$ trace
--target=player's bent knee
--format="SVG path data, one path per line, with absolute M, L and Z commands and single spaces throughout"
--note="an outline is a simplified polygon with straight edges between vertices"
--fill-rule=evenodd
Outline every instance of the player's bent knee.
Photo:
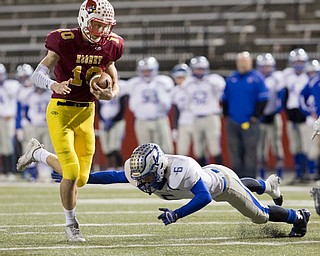
M 256 217 L 251 219 L 252 222 L 256 224 L 263 224 L 267 223 L 268 219 L 268 217 L 266 216 L 256 216 Z
M 79 178 L 79 169 L 78 165 L 74 164 L 66 166 L 63 166 L 63 171 L 62 175 L 64 179 L 73 180 L 75 181 L 76 180 Z
M 82 187 L 87 184 L 88 178 L 90 177 L 82 175 L 81 175 L 78 180 L 77 183 L 77 187 Z

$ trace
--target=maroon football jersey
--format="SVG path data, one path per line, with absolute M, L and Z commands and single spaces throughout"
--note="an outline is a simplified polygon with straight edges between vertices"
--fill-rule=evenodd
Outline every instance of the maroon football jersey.
M 113 33 L 111 33 L 109 37 L 104 39 L 105 43 L 101 45 L 92 44 L 83 39 L 80 28 L 75 28 L 71 29 L 61 29 L 53 31 L 47 35 L 45 47 L 59 55 L 60 59 L 54 69 L 55 78 L 58 83 L 72 79 L 70 86 L 71 90 L 71 94 L 64 95 L 53 93 L 52 98 L 60 98 L 83 102 L 95 101 L 96 97 L 90 93 L 89 83 L 91 76 L 102 70 L 105 71 L 105 67 L 108 62 L 118 60 L 122 55 L 124 47 L 124 43 L 121 37 Z

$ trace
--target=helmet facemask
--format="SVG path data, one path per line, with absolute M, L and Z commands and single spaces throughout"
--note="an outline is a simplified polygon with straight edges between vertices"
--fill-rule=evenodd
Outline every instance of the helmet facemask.
M 139 189 L 146 193 L 151 194 L 155 192 L 161 186 L 164 176 L 164 172 L 167 166 L 168 162 L 166 157 L 161 149 L 158 145 L 151 143 L 146 143 L 148 144 L 143 144 L 136 148 L 130 158 L 130 162 L 131 178 L 136 181 Z
M 106 0 L 87 0 L 81 5 L 78 17 L 78 22 L 82 32 L 86 39 L 90 42 L 96 44 L 103 44 L 106 42 L 103 39 L 109 36 L 116 22 L 114 18 L 114 10 L 111 4 Z

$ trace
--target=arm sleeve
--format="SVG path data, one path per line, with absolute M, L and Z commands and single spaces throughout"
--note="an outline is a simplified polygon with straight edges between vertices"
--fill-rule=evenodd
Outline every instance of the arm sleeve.
M 49 75 L 50 72 L 49 68 L 42 64 L 39 64 L 34 72 L 31 77 L 32 81 L 35 85 L 37 87 L 50 90 L 51 89 L 51 85 L 55 83 L 55 81 L 50 78 Z
M 125 171 L 123 170 L 119 171 L 112 170 L 108 171 L 104 171 L 92 173 L 89 176 L 88 184 L 104 184 L 123 183 L 129 183 L 125 175 Z
M 202 180 L 201 177 L 193 187 L 192 186 L 191 192 L 195 195 L 193 199 L 188 203 L 180 208 L 176 209 L 175 211 L 178 217 L 178 218 L 182 218 L 195 212 L 201 209 L 211 202 L 212 201 L 212 197 Z

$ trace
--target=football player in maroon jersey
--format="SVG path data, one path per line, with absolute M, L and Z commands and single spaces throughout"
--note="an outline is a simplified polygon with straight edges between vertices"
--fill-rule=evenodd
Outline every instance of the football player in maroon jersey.
M 122 56 L 124 45 L 123 39 L 111 31 L 116 22 L 114 15 L 114 7 L 106 0 L 86 0 L 81 5 L 78 17 L 79 27 L 70 29 L 58 29 L 48 34 L 45 43 L 48 53 L 38 66 L 33 74 L 32 79 L 36 86 L 53 91 L 52 97 L 47 109 L 46 116 L 52 142 L 63 172 L 63 179 L 60 186 L 60 195 L 66 218 L 66 235 L 68 241 L 77 242 L 85 241 L 79 229 L 79 225 L 75 215 L 77 191 L 77 187 L 83 187 L 87 182 L 95 148 L 95 138 L 93 125 L 95 108 L 94 104 L 97 99 L 109 100 L 115 97 L 119 91 L 117 73 L 114 63 Z M 104 89 L 91 87 L 90 80 L 105 71 L 112 77 L 113 83 Z M 28 146 L 29 151 L 21 157 L 17 165 L 18 170 L 22 170 L 27 165 L 25 155 L 36 145 L 31 141 Z M 54 68 L 55 81 L 49 78 L 49 71 Z

